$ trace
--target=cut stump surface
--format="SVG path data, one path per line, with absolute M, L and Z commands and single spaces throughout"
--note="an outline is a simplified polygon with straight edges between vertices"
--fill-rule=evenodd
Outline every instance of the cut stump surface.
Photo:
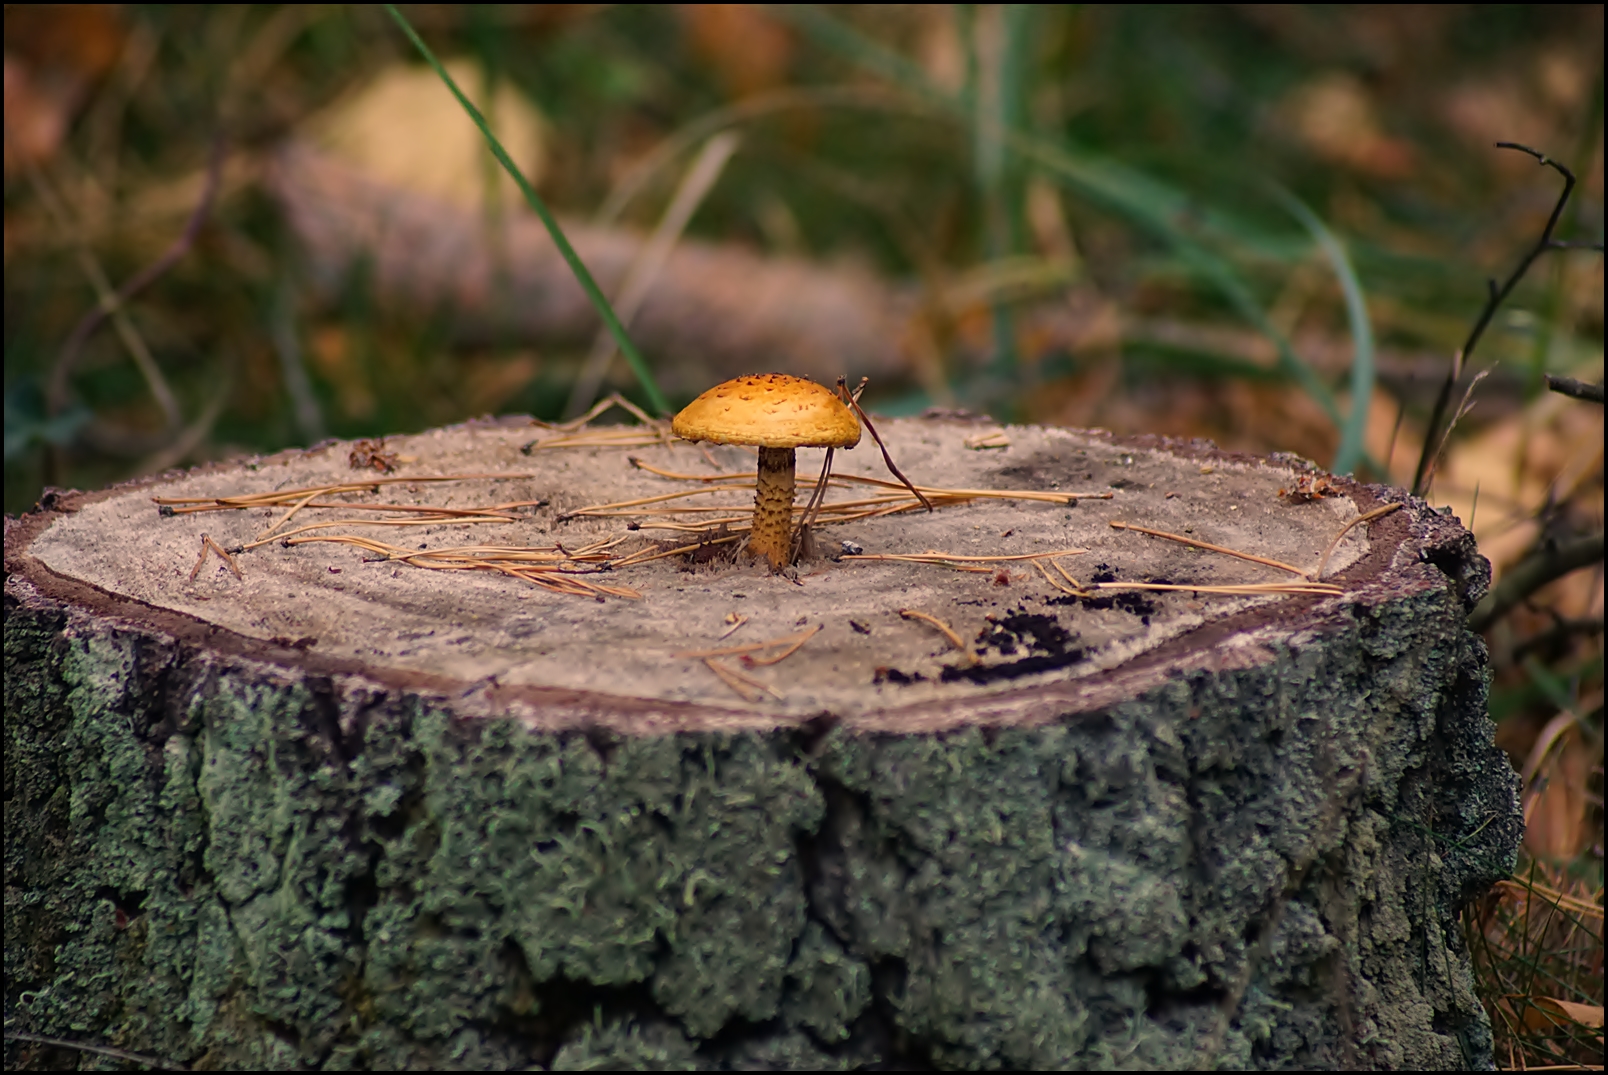
M 697 526 L 750 511 L 753 456 L 674 443 L 520 450 L 541 432 L 522 422 L 482 422 L 388 441 L 401 482 L 316 497 L 275 533 L 353 537 L 416 553 L 489 546 L 536 548 L 602 596 L 563 594 L 493 570 L 436 570 L 348 542 L 267 543 L 222 557 L 280 522 L 291 505 L 162 515 L 151 499 L 234 497 L 373 480 L 339 443 L 83 494 L 53 494 L 38 512 L 6 522 L 6 1026 L 206 1066 L 786 1066 L 1490 1067 L 1490 1030 L 1473 992 L 1457 912 L 1511 867 L 1521 829 L 1514 776 L 1485 717 L 1486 650 L 1465 622 L 1490 573 L 1459 523 L 1388 489 L 1338 479 L 1316 500 L 1280 494 L 1315 484 L 1309 464 L 1229 455 L 1205 445 L 1073 431 L 929 418 L 878 423 L 899 466 L 924 489 L 1032 492 L 1039 499 L 938 499 L 939 509 L 815 526 L 809 556 L 785 576 L 729 558 L 730 541 L 644 562 L 655 546 L 698 545 Z M 370 527 L 378 505 L 500 509 L 513 521 Z M 573 514 L 698 487 L 652 471 L 733 477 L 708 494 Z M 869 438 L 834 471 L 887 481 Z M 8 1064 L 52 1067 L 54 1047 L 7 1041 Z M 1301 574 L 1111 524 L 1148 528 L 1289 565 Z M 897 488 L 833 482 L 829 503 L 892 496 Z M 1326 553 L 1319 593 L 1219 591 L 1264 582 L 1308 587 Z M 800 452 L 801 506 L 821 453 Z M 1348 521 L 1399 499 L 1404 507 L 1346 530 Z M 948 564 L 876 558 L 938 551 Z

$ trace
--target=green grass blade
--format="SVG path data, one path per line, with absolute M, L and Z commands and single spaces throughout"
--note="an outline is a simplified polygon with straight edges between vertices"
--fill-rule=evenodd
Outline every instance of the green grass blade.
M 1331 469 L 1340 474 L 1351 473 L 1364 458 L 1368 415 L 1375 379 L 1374 342 L 1371 321 L 1360 282 L 1343 245 L 1338 238 L 1309 208 L 1291 193 L 1275 186 L 1274 195 L 1307 229 L 1331 263 L 1343 293 L 1354 350 L 1351 373 L 1352 409 L 1341 427 L 1341 442 Z
M 608 301 L 543 201 L 522 175 L 489 127 L 481 113 L 465 96 L 435 56 L 396 7 L 387 3 L 386 9 L 405 34 L 457 99 L 486 139 L 493 154 L 513 179 L 532 209 L 542 221 L 573 273 L 615 339 L 654 410 L 663 415 L 671 413 L 670 405 L 657 384 L 651 370 L 632 342 Z
M 886 78 L 910 92 L 949 105 L 971 108 L 965 92 L 957 97 L 934 85 L 920 65 L 865 35 L 852 26 L 814 4 L 766 4 L 767 12 L 794 25 L 823 46 Z
M 1078 152 L 1014 126 L 1002 132 L 1007 150 L 1039 165 L 1071 189 L 1125 217 L 1168 244 L 1193 272 L 1217 289 L 1232 308 L 1274 344 L 1282 371 L 1296 381 L 1321 407 L 1338 428 L 1344 424 L 1332 392 L 1270 322 L 1246 283 L 1232 265 L 1201 242 L 1203 236 L 1217 234 L 1230 238 L 1252 252 L 1288 260 L 1287 247 L 1259 235 L 1230 216 L 1202 206 L 1188 194 L 1145 173 L 1109 160 Z M 938 90 L 918 66 L 866 37 L 815 5 L 779 5 L 771 8 L 820 44 L 877 73 L 925 101 L 940 105 L 962 124 L 974 118 L 974 102 Z

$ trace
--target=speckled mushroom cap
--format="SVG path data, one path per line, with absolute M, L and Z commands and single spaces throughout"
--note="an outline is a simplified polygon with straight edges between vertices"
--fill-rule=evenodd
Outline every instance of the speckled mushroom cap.
M 713 387 L 695 399 L 672 420 L 672 431 L 684 440 L 778 448 L 819 447 L 849 448 L 858 444 L 862 432 L 855 416 L 830 389 L 806 379 L 776 373 L 740 376 Z

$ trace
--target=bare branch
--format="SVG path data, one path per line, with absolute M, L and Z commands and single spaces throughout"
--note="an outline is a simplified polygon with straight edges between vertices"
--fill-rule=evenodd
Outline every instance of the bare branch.
M 209 215 L 220 185 L 226 145 L 220 134 L 214 141 L 206 179 L 201 198 L 181 233 L 162 255 L 116 290 L 111 297 L 112 301 L 99 303 L 81 319 L 64 344 L 52 371 L 46 397 L 52 413 L 66 404 L 72 370 L 80 350 L 103 321 L 147 286 L 162 276 L 188 252 L 198 237 L 202 226 Z
M 1604 533 L 1595 533 L 1538 549 L 1506 573 L 1470 614 L 1469 625 L 1472 630 L 1482 631 L 1515 606 L 1547 584 L 1573 571 L 1602 561 L 1604 554 Z
M 1535 158 L 1540 165 L 1552 168 L 1564 178 L 1564 185 L 1547 223 L 1538 241 L 1526 254 L 1500 288 L 1488 281 L 1488 298 L 1437 397 L 1426 432 L 1424 444 L 1414 475 L 1413 493 L 1424 495 L 1426 477 L 1442 439 L 1436 437 L 1458 379 L 1495 314 L 1538 257 L 1548 250 L 1558 248 L 1558 241 L 1553 239 L 1553 233 L 1576 184 L 1576 178 L 1569 168 L 1544 154 L 1518 143 L 1498 142 L 1496 147 L 1525 153 Z
M 1552 391 L 1581 400 L 1600 404 L 1604 404 L 1604 386 L 1602 382 L 1591 384 L 1572 378 L 1547 374 L 1545 378 L 1547 385 Z

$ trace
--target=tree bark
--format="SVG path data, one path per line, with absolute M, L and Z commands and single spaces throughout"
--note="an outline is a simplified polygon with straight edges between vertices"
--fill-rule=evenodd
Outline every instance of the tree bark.
M 795 581 L 739 567 L 656 564 L 635 604 L 529 591 L 517 580 L 309 560 L 308 546 L 241 555 L 242 582 L 211 562 L 197 584 L 132 566 L 166 541 L 193 560 L 195 528 L 261 525 L 240 515 L 158 519 L 149 496 L 338 475 L 346 450 L 326 447 L 89 494 L 52 494 L 36 513 L 5 521 L 6 1028 L 113 1047 L 202 1067 L 793 1067 L 1492 1068 L 1490 1027 L 1474 992 L 1458 911 L 1511 869 L 1522 830 L 1515 777 L 1486 718 L 1487 652 L 1465 623 L 1490 574 L 1466 530 L 1418 500 L 1353 532 L 1334 580 L 1344 596 L 1290 595 L 1247 602 L 1183 592 L 1116 602 L 1026 591 L 1037 575 L 966 574 L 906 563 L 829 563 Z M 965 452 L 954 420 L 905 420 L 883 430 L 905 470 L 953 485 L 1112 491 L 1080 506 L 970 505 L 858 524 L 855 541 L 960 542 L 1005 520 L 1093 550 L 1077 578 L 1133 577 L 1121 556 L 1173 556 L 1138 573 L 1203 584 L 1212 554 L 1109 527 L 1153 520 L 1200 491 L 1195 536 L 1211 542 L 1234 511 L 1263 513 L 1236 534 L 1304 534 L 1401 494 L 1334 478 L 1337 506 L 1274 498 L 1310 469 L 1295 459 L 1249 460 L 1195 444 L 1011 428 L 1005 453 Z M 673 601 L 781 609 L 836 593 L 819 638 L 768 671 L 784 700 L 744 703 L 693 660 L 674 661 L 643 638 Z M 518 456 L 529 431 L 483 424 L 397 441 L 391 447 L 450 472 L 459 443 L 571 505 L 621 497 L 570 489 L 572 460 L 623 473 L 619 449 Z M 629 660 L 594 684 L 573 653 L 536 681 L 451 662 L 500 629 L 484 660 L 535 643 L 506 624 L 534 606 L 544 646 L 595 630 L 608 653 L 647 647 L 662 670 L 637 681 Z M 934 633 L 886 612 L 918 599 L 952 623 L 1002 593 L 967 663 Z M 305 562 L 320 636 L 294 639 L 274 618 L 291 562 Z M 441 649 L 411 666 L 404 643 L 414 614 L 439 622 Z M 8 1039 L 8 1067 L 56 1067 L 74 1054 Z M 346 600 L 370 602 L 369 626 L 340 627 Z M 384 585 L 354 597 L 352 588 L 367 569 Z M 683 625 L 681 647 L 715 637 Z

